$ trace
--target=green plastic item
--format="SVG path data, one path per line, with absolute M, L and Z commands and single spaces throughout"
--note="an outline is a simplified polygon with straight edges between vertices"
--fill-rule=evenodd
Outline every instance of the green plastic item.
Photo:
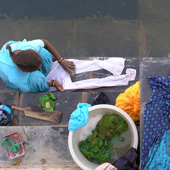
M 39 100 L 40 102 L 40 104 L 38 106 L 42 108 L 45 108 L 43 109 L 47 112 L 54 112 L 55 102 L 56 98 L 53 93 L 49 92 L 51 93 L 49 93 L 46 95 L 42 95 Z M 50 106 L 49 108 L 46 108 L 46 103 L 49 102 Z
M 125 138 L 121 137 L 121 133 L 122 134 L 128 130 L 128 126 L 124 119 L 118 115 L 114 114 L 107 114 L 109 115 L 104 115 L 101 120 L 100 120 L 96 126 L 96 128 L 92 131 L 92 135 L 88 136 L 87 139 L 84 140 L 80 142 L 78 146 L 80 150 L 86 157 L 90 162 L 96 162 L 100 164 L 108 161 L 114 153 L 114 151 L 116 148 L 114 145 L 116 139 L 119 141 L 123 142 Z
M 20 144 L 18 143 L 14 143 L 10 138 L 6 137 L 4 138 L 3 138 L 2 142 L 5 147 L 6 148 L 12 152 L 17 153 L 20 149 Z

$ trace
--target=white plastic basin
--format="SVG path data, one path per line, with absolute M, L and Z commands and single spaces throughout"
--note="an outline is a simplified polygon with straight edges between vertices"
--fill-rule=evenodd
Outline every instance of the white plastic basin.
M 129 150 L 131 146 L 132 147 L 136 149 L 137 149 L 138 145 L 138 134 L 136 126 L 133 121 L 131 117 L 125 112 L 121 109 L 115 106 L 106 104 L 99 104 L 101 105 L 96 105 L 89 108 L 89 120 L 87 124 L 83 127 L 79 129 L 78 128 L 75 132 L 69 131 L 68 142 L 69 150 L 73 159 L 77 164 L 78 166 L 84 170 L 93 170 L 99 165 L 88 161 L 88 160 L 80 151 L 78 147 L 79 142 L 87 138 L 87 137 L 94 128 L 95 130 L 96 125 L 98 122 L 102 117 L 104 115 L 109 113 L 110 114 L 114 113 L 123 117 L 126 122 L 127 122 L 129 131 L 131 135 L 129 136 L 131 143 L 130 141 Z M 126 150 L 124 153 L 127 152 Z

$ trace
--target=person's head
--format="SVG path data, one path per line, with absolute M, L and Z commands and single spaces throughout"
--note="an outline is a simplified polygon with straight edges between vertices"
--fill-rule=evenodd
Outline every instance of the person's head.
M 9 49 L 10 54 L 13 61 L 18 67 L 21 71 L 26 72 L 32 72 L 38 70 L 41 66 L 42 61 L 40 55 L 34 51 L 32 50 L 28 50 L 22 51 L 15 55 L 14 51 L 13 53 L 10 46 L 7 46 L 7 49 Z

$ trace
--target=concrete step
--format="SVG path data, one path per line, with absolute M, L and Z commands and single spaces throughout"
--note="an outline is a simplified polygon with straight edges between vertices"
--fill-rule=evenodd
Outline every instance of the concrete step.
M 0 127 L 1 132 L 0 137 L 1 141 L 4 136 L 11 134 L 15 132 L 18 132 L 21 136 L 25 151 L 25 155 L 23 157 L 17 158 L 21 160 L 21 164 L 17 167 L 24 169 L 28 167 L 33 168 L 50 167 L 57 167 L 62 169 L 64 167 L 68 167 L 66 168 L 73 167 L 77 167 L 77 166 L 72 159 L 72 158 L 69 152 L 67 139 L 68 141 L 68 132 L 67 127 L 47 126 L 42 127 L 38 126 L 11 126 L 7 128 L 5 127 Z M 0 146 L 1 150 L 0 155 L 0 167 L 3 168 L 10 168 L 8 167 L 15 168 L 12 164 L 13 161 L 8 160 L 8 159 L 5 148 L 1 142 L 0 141 Z M 46 161 L 42 163 L 42 159 Z

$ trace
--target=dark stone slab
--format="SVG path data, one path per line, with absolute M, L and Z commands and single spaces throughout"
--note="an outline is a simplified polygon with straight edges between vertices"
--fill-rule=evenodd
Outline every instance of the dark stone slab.
M 15 105 L 17 102 L 19 97 L 19 93 L 17 92 L 3 92 L 5 93 L 1 92 L 0 93 L 0 103 L 1 103 L 8 106 L 9 108 L 11 105 Z
M 163 59 L 148 58 L 147 60 L 141 62 L 140 67 L 140 72 L 141 90 L 141 104 L 143 104 L 148 101 L 149 101 L 150 97 L 152 93 L 152 90 L 149 85 L 147 79 L 148 76 L 152 77 L 155 76 L 161 76 L 167 78 L 170 68 L 170 59 L 165 58 Z
M 80 59 L 84 57 L 88 58 L 90 56 L 100 56 L 104 57 L 117 56 L 129 58 L 136 57 L 162 57 L 169 56 L 170 48 L 170 25 L 169 21 L 151 21 L 153 20 L 145 21 L 127 21 L 117 22 L 111 19 L 95 20 L 86 19 L 84 20 L 41 20 L 17 20 L 11 21 L 1 20 L 0 25 L 1 29 L 0 32 L 1 36 L 0 47 L 2 47 L 7 41 L 12 40 L 20 41 L 25 38 L 29 40 L 38 39 L 46 39 L 50 41 L 62 56 L 66 58 L 75 58 Z M 142 28 L 140 27 L 140 23 L 142 23 Z
M 30 40 L 37 39 L 46 39 L 51 42 L 61 55 L 67 58 L 75 58 L 80 59 L 84 57 L 88 58 L 90 56 L 109 56 L 135 57 L 139 56 L 138 41 L 137 35 L 139 22 L 135 21 L 117 22 L 113 20 L 87 20 L 74 20 L 76 21 L 68 20 L 23 20 L 1 21 L 0 23 L 1 31 L 0 29 L 1 38 L 0 47 L 2 47 L 7 41 L 11 40 L 20 41 L 24 39 Z M 15 34 L 12 33 L 15 32 Z M 27 32 L 27 34 L 24 33 Z
M 71 113 L 77 108 L 77 104 L 83 102 L 83 100 L 86 100 L 86 96 L 85 94 L 85 99 L 83 99 L 83 93 L 79 92 L 71 93 L 73 92 L 63 92 L 65 93 L 59 92 L 53 92 L 53 93 L 56 97 L 57 98 L 55 102 L 55 110 L 62 112 L 62 119 L 60 123 L 57 124 L 62 125 L 67 125 L 70 118 Z M 38 106 L 39 104 L 39 100 L 40 96 L 47 94 L 48 94 L 48 92 L 44 92 L 42 93 L 22 93 L 21 95 L 20 102 L 21 106 L 34 105 Z M 33 118 L 25 116 L 24 114 L 19 111 L 19 120 L 18 125 L 38 125 L 42 126 L 47 125 L 54 125 L 57 123 L 54 123 L 46 121 Z
M 160 20 L 164 21 L 168 21 L 170 16 L 169 5 L 170 7 L 170 1 L 166 0 L 161 1 L 159 0 L 140 0 L 138 1 L 139 7 L 139 19 L 142 20 L 147 20 L 152 21 L 150 20 L 156 21 Z
M 51 42 L 58 51 L 62 56 L 67 56 L 71 55 L 72 49 L 73 37 L 72 37 L 74 25 L 72 20 L 68 21 L 44 20 L 20 20 L 10 21 L 10 22 L 5 20 L 0 22 L 0 26 L 1 28 L 0 33 L 1 35 L 0 48 L 7 42 L 10 40 L 18 41 L 22 41 L 24 39 L 30 40 L 39 39 L 46 39 Z M 15 32 L 15 34 L 12 33 Z M 24 33 L 27 32 L 27 34 Z
M 108 98 L 110 102 L 111 105 L 115 105 L 116 101 L 116 99 L 120 93 L 118 92 L 104 92 L 104 93 Z M 91 104 L 92 105 L 96 98 L 100 93 L 101 92 L 90 92 L 92 93 L 88 93 L 88 99 L 87 103 Z
M 73 111 L 77 109 L 77 105 L 80 103 L 87 103 L 92 104 L 99 92 L 57 92 L 53 92 L 57 99 L 56 98 L 55 110 L 62 112 L 62 119 L 60 123 L 57 124 L 60 126 L 68 126 L 68 123 L 70 119 L 70 115 L 71 115 Z M 56 125 L 56 123 L 54 123 L 47 121 L 37 119 L 25 116 L 23 112 L 21 111 L 16 111 L 17 114 L 18 112 L 18 116 L 19 120 L 17 125 L 22 126 L 39 126 L 52 125 Z M 20 105 L 24 107 L 25 106 L 30 105 L 34 105 L 38 106 L 39 102 L 39 99 L 41 95 L 48 94 L 48 92 L 45 92 L 41 93 L 22 93 L 20 96 Z M 115 105 L 115 103 L 117 96 L 121 93 L 117 92 L 105 92 L 110 101 L 110 104 Z
M 114 22 L 114 20 L 99 20 L 96 21 L 92 20 L 89 20 L 85 21 L 77 21 L 77 30 L 75 42 L 75 49 L 74 56 L 84 57 L 85 56 L 104 56 L 102 57 L 109 56 L 107 57 L 116 56 L 128 57 L 130 56 L 134 57 L 138 56 L 138 44 L 137 35 L 136 37 L 138 30 L 138 21 L 130 22 Z
M 33 1 L 35 0 L 24 1 L 20 0 L 16 2 L 17 1 L 9 0 L 8 1 L 2 0 L 0 3 L 0 11 L 1 15 L 0 19 L 12 18 L 13 19 L 37 19 L 57 19 L 61 20 L 66 19 L 80 19 L 90 17 L 95 17 L 99 18 L 108 17 L 112 17 L 118 19 L 137 19 L 138 17 L 138 1 L 134 0 L 118 0 L 120 1 L 114 0 L 92 0 L 94 1 L 89 0 L 83 1 L 85 0 L 69 0 L 71 1 L 63 0 L 50 0 L 50 2 L 47 0 L 39 0 Z
M 0 93 L 3 92 L 11 93 L 9 92 L 13 93 L 17 93 L 18 91 L 14 89 L 11 89 L 8 85 L 4 83 L 2 79 L 0 77 Z
M 165 57 L 169 57 L 170 49 L 170 45 L 169 47 L 170 41 L 170 22 L 168 21 L 160 20 L 156 22 L 156 21 L 151 20 L 147 21 L 147 20 L 143 22 L 145 31 L 146 43 L 146 55 L 150 57 L 159 57 L 163 58 Z M 159 9 L 161 9 L 160 7 Z
M 70 116 L 72 113 L 77 107 L 78 103 L 82 103 L 87 102 L 87 94 L 83 92 L 66 92 L 62 93 L 62 92 L 57 93 L 56 91 L 57 95 L 57 99 L 56 106 L 55 105 L 56 110 L 60 110 L 63 114 L 61 124 L 63 124 L 67 125 L 70 118 Z

